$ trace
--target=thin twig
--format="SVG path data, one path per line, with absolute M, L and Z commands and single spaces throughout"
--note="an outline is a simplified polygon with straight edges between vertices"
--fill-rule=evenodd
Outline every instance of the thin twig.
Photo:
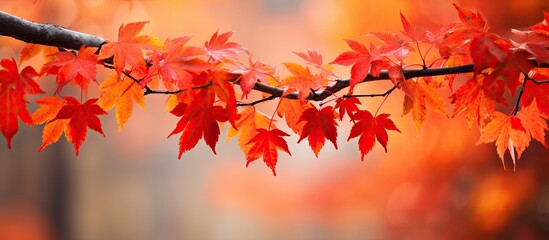
M 146 89 L 143 95 L 154 94 L 176 94 L 187 91 L 187 89 L 181 89 L 173 91 L 164 91 L 152 90 L 146 86 L 145 85 Z M 213 83 L 214 82 L 210 81 L 204 85 L 194 86 L 191 88 L 189 88 L 193 90 L 197 89 L 201 89 L 206 88 L 212 85 Z
M 346 95 L 348 94 L 344 95 L 343 94 L 343 98 L 357 97 L 384 97 L 390 94 L 399 86 L 400 82 L 399 82 L 385 92 L 384 93 L 372 94 L 366 94 Z
M 271 96 L 258 100 L 252 102 L 246 103 L 242 103 L 242 102 L 235 104 L 238 106 L 251 106 L 267 101 L 272 100 L 279 97 L 272 95 Z
M 530 79 L 527 74 L 523 72 L 523 74 L 525 77 L 525 78 L 521 86 L 517 100 L 514 108 L 513 115 L 515 115 L 517 114 L 519 110 L 520 104 L 525 88 L 526 82 Z

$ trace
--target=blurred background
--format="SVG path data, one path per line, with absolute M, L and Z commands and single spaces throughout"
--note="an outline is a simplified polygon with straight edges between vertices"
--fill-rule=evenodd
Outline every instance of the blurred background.
M 478 128 L 468 129 L 464 118 L 448 119 L 430 111 L 425 125 L 417 135 L 410 116 L 402 116 L 402 93 L 390 95 L 381 112 L 389 112 L 402 133 L 389 132 L 388 154 L 378 145 L 361 163 L 356 139 L 346 142 L 350 129 L 346 122 L 339 125 L 338 151 L 326 143 L 317 160 L 305 141 L 297 145 L 297 136 L 288 137 L 292 156 L 280 153 L 276 178 L 260 159 L 245 168 L 245 158 L 234 139 L 225 144 L 225 130 L 217 146 L 218 154 L 214 155 L 203 141 L 177 161 L 179 135 L 166 139 L 179 119 L 164 111 L 165 96 L 146 96 L 146 110 L 135 108 L 132 116 L 120 134 L 112 111 L 101 119 L 107 138 L 91 131 L 76 157 L 72 146 L 64 138 L 38 154 L 41 138 L 41 127 L 21 126 L 9 151 L 4 138 L 0 138 L 0 239 L 126 239 L 130 240 L 149 239 L 541 239 L 549 235 L 549 152 L 538 143 L 533 143 L 522 156 L 515 171 L 504 171 L 493 144 L 476 146 Z M 246 47 L 263 62 L 282 68 L 281 62 L 291 61 L 304 63 L 290 51 L 305 51 L 310 48 L 320 51 L 327 63 L 347 49 L 343 37 L 366 41 L 360 34 L 372 31 L 400 32 L 400 10 L 420 31 L 458 20 L 451 1 L 420 0 L 350 1 L 320 0 L 218 0 L 197 1 L 141 0 L 36 0 L 8 0 L 0 2 L 0 10 L 34 21 L 54 24 L 116 40 L 119 24 L 150 19 L 143 32 L 161 38 L 193 35 L 192 44 L 201 45 L 216 31 L 236 31 L 232 39 Z M 523 29 L 543 19 L 542 10 L 549 11 L 549 2 L 542 0 L 514 0 L 480 1 L 455 1 L 463 7 L 481 10 L 493 32 L 506 36 L 511 28 Z M 0 37 L 0 58 L 18 58 L 23 42 Z M 390 86 L 385 83 L 361 84 L 357 91 L 384 92 Z M 363 105 L 370 110 L 376 109 L 381 99 L 362 99 Z M 53 77 L 42 78 L 44 88 L 51 93 L 55 90 Z M 348 77 L 349 68 L 335 68 L 339 76 Z M 261 110 L 270 115 L 274 109 L 270 102 Z M 38 68 L 43 60 L 34 59 L 28 63 Z M 445 89 L 441 96 L 448 97 L 451 93 Z M 99 81 L 107 71 L 100 70 Z M 95 97 L 93 86 L 88 97 Z M 464 82 L 454 83 L 454 90 Z

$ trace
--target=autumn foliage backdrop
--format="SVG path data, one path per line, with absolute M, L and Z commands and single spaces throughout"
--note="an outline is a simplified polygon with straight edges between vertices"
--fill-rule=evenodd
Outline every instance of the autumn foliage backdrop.
M 167 116 L 161 107 L 165 99 L 148 95 L 146 112 L 137 108 L 120 135 L 114 116 L 107 116 L 103 130 L 110 136 L 104 140 L 99 134 L 90 134 L 77 159 L 67 143 L 61 142 L 39 154 L 34 152 L 41 146 L 36 130 L 22 128 L 10 151 L 1 150 L 4 197 L 0 214 L 8 226 L 34 229 L 81 239 L 108 238 L 147 239 L 153 236 L 168 239 L 186 236 L 224 239 L 228 236 L 254 237 L 268 235 L 277 238 L 350 238 L 364 236 L 387 238 L 403 236 L 499 236 L 503 234 L 514 237 L 543 236 L 547 223 L 547 151 L 535 145 L 525 153 L 516 173 L 503 172 L 492 145 L 474 147 L 478 135 L 477 130 L 468 131 L 465 119 L 451 121 L 430 111 L 426 126 L 417 134 L 410 117 L 392 117 L 403 133 L 392 135 L 388 154 L 378 147 L 360 163 L 356 142 L 345 143 L 348 132 L 341 134 L 337 152 L 326 145 L 317 160 L 305 141 L 297 146 L 297 137 L 290 138 L 292 157 L 281 156 L 277 166 L 278 177 L 273 179 L 264 167 L 257 164 L 243 169 L 242 156 L 234 142 L 218 144 L 218 155 L 211 155 L 205 144 L 184 155 L 182 161 L 177 161 L 177 139 L 164 140 L 178 120 Z M 434 23 L 456 21 L 457 16 L 451 4 L 430 4 L 422 1 L 411 3 L 385 1 L 381 3 L 295 1 L 208 1 L 201 3 L 146 1 L 68 1 L 28 3 L 30 7 L 21 9 L 19 0 L 0 3 L 1 10 L 35 21 L 53 23 L 96 35 L 115 39 L 119 24 L 150 19 L 144 31 L 161 38 L 193 34 L 194 44 L 201 44 L 215 31 L 235 31 L 234 40 L 251 49 L 262 62 L 273 64 L 300 60 L 290 51 L 319 50 L 326 59 L 333 59 L 347 47 L 342 38 L 359 38 L 359 34 L 370 31 L 397 32 L 402 28 L 398 13 L 402 11 L 419 28 L 426 28 Z M 498 9 L 485 2 L 464 1 L 461 5 L 482 11 L 493 31 L 506 35 L 509 28 L 525 28 L 541 20 L 541 10 L 549 8 L 542 1 L 509 1 Z M 16 57 L 23 44 L 10 39 L 1 39 L 1 58 Z M 58 198 L 52 177 L 61 168 L 66 176 L 63 195 Z M 388 99 L 383 109 L 394 114 L 402 110 L 402 95 Z M 356 87 L 369 92 L 384 92 L 391 84 L 377 83 Z M 369 99 L 363 103 L 375 109 L 382 99 Z M 270 103 L 261 108 L 271 113 L 277 103 Z M 338 76 L 348 76 L 348 69 L 336 69 Z M 349 131 L 350 125 L 341 124 L 342 131 Z M 31 218 L 18 221 L 13 215 Z M 42 182 L 50 192 L 35 182 Z M 106 71 L 98 74 L 106 78 Z

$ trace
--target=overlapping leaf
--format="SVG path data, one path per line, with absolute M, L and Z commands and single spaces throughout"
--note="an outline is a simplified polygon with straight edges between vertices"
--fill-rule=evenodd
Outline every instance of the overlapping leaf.
M 142 87 L 134 81 L 128 78 L 122 78 L 120 81 L 115 74 L 110 74 L 107 78 L 103 80 L 99 88 L 102 93 L 98 101 L 98 105 L 106 111 L 111 110 L 116 104 L 116 112 L 115 116 L 119 126 L 119 131 L 121 131 L 124 125 L 130 117 L 132 113 L 134 103 L 143 108 L 145 107 L 145 102 Z
M 270 121 L 269 117 L 257 111 L 255 107 L 249 106 L 251 107 L 244 107 L 244 110 L 240 111 L 236 119 L 235 124 L 236 128 L 232 127 L 233 126 L 229 127 L 227 135 L 227 141 L 238 134 L 238 140 L 239 146 L 246 156 L 250 154 L 249 153 L 251 148 L 250 140 L 257 134 L 257 129 L 262 128 L 266 129 L 269 127 Z M 275 124 L 271 124 L 271 128 L 273 128 Z
M 73 97 L 68 96 L 63 98 L 66 103 L 59 111 L 54 119 L 50 120 L 48 124 L 50 124 L 58 120 L 68 120 L 68 124 L 65 131 L 65 135 L 68 141 L 73 144 L 77 155 L 78 157 L 80 145 L 85 141 L 87 134 L 87 129 L 89 128 L 101 134 L 105 137 L 100 120 L 97 115 L 105 115 L 107 114 L 101 107 L 97 105 L 97 98 L 90 99 L 83 103 L 83 104 Z M 42 148 L 45 147 L 44 143 Z
M 58 84 L 57 93 L 69 82 L 74 85 L 79 86 L 86 95 L 90 81 L 96 81 L 96 66 L 98 59 L 96 53 L 96 48 L 82 46 L 76 54 L 72 52 L 58 52 L 54 54 L 51 61 L 45 64 L 42 70 L 43 73 L 52 74 L 57 74 L 56 80 Z
M 65 100 L 59 98 L 54 96 L 46 97 L 37 100 L 36 103 L 40 106 L 37 110 L 33 112 L 32 117 L 33 123 L 36 125 L 43 124 L 45 123 L 44 127 L 42 131 L 42 144 L 38 151 L 42 151 L 45 147 L 53 143 L 57 142 L 67 127 L 70 120 L 68 119 L 59 119 L 52 121 L 57 115 L 60 110 L 67 104 Z
M 148 49 L 153 49 L 157 48 L 161 45 L 157 38 L 145 35 L 138 35 L 148 21 L 146 22 L 135 22 L 120 26 L 118 34 L 118 41 L 110 41 L 103 45 L 98 56 L 99 59 L 105 59 L 113 57 L 113 64 L 119 76 L 127 64 L 133 67 L 144 65 L 144 61 L 143 50 Z
M 547 144 L 545 140 L 545 132 L 548 128 L 546 120 L 542 118 L 540 113 L 535 104 L 523 108 L 517 113 L 516 117 L 520 119 L 521 123 L 524 127 L 528 134 L 528 138 L 532 138 L 539 142 L 544 146 L 547 147 Z
M 46 60 L 48 62 L 52 60 L 52 55 L 57 52 L 59 50 L 55 47 L 37 44 L 29 43 L 27 43 L 22 49 L 20 55 L 20 60 L 19 64 L 20 64 L 28 60 L 41 53 Z
M 277 115 L 284 118 L 287 124 L 295 133 L 299 133 L 303 127 L 305 123 L 299 121 L 301 115 L 306 109 L 313 108 L 313 106 L 311 103 L 307 102 L 296 101 L 284 98 L 280 100 L 279 106 L 277 110 Z
M 31 125 L 32 121 L 29 110 L 27 108 L 26 95 L 44 93 L 44 92 L 35 81 L 34 78 L 39 75 L 32 67 L 28 66 L 24 68 L 19 72 L 17 65 L 14 59 L 3 59 L 0 63 L 1 68 L 0 73 L 0 130 L 7 141 L 8 148 L 11 148 L 11 140 L 17 132 L 19 127 L 18 118 L 26 124 Z
M 334 60 L 329 64 L 336 64 L 341 65 L 348 66 L 352 65 L 351 70 L 350 86 L 352 91 L 353 87 L 358 83 L 363 81 L 363 80 L 368 74 L 370 70 L 371 64 L 371 56 L 369 51 L 366 46 L 359 42 L 354 40 L 346 39 L 345 40 L 352 51 L 347 51 L 342 53 Z
M 409 88 L 412 93 L 413 98 L 411 98 L 407 95 L 404 96 L 403 115 L 405 115 L 412 111 L 412 116 L 415 123 L 415 126 L 418 133 L 423 122 L 425 121 L 427 112 L 427 104 L 436 112 L 447 116 L 446 107 L 444 100 L 435 89 L 425 83 L 425 82 L 421 77 L 416 81 L 406 81 L 405 84 L 407 84 Z
M 475 123 L 481 127 L 485 125 L 487 117 L 493 112 L 495 111 L 495 103 L 499 103 L 506 106 L 507 104 L 503 96 L 504 90 L 503 82 L 492 78 L 487 78 L 482 75 L 478 75 L 475 79 L 470 79 L 451 96 L 452 102 L 454 104 L 453 118 L 464 111 L 469 128 Z
M 189 103 L 181 102 L 170 112 L 173 114 L 181 118 L 172 132 L 168 137 L 169 137 L 175 134 L 181 133 L 179 144 L 180 148 L 178 158 L 181 158 L 183 153 L 195 147 L 199 140 L 203 137 L 207 145 L 216 153 L 215 147 L 220 135 L 220 130 L 218 122 L 225 122 L 229 120 L 230 111 L 218 105 L 213 105 L 215 96 L 206 90 L 202 89 L 193 101 Z
M 180 89 L 189 89 L 194 86 L 192 81 L 194 77 L 193 74 L 196 74 L 215 68 L 213 64 L 206 62 L 207 53 L 203 48 L 185 45 L 189 41 L 190 37 L 179 37 L 181 38 L 170 39 L 166 39 L 161 51 L 153 50 L 149 55 L 151 62 L 150 72 L 155 76 L 159 76 L 163 82 L 167 89 L 173 89 L 175 85 Z M 142 86 L 147 85 L 152 79 L 148 77 L 145 81 L 139 82 Z
M 300 101 L 305 102 L 311 91 L 316 91 L 321 88 L 327 86 L 327 80 L 323 78 L 317 74 L 312 75 L 308 67 L 304 67 L 298 64 L 289 62 L 287 63 L 283 63 L 288 70 L 292 75 L 291 75 L 282 80 L 282 86 L 288 87 L 287 88 L 284 93 L 287 94 L 296 91 L 298 92 L 298 97 Z

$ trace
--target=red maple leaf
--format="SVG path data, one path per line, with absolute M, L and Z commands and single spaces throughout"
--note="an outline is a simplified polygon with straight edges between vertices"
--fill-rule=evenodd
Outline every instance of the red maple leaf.
M 415 27 L 413 27 L 402 13 L 401 11 L 400 14 L 401 20 L 403 27 L 403 33 L 414 41 L 417 42 L 418 40 L 418 38 L 415 32 Z
M 220 130 L 218 122 L 224 122 L 228 120 L 229 116 L 226 109 L 220 106 L 213 106 L 215 95 L 208 93 L 208 90 L 202 89 L 196 97 L 189 104 L 185 102 L 181 102 L 170 112 L 175 115 L 181 117 L 174 130 L 170 134 L 168 138 L 175 134 L 181 133 L 179 145 L 180 145 L 178 158 L 181 158 L 183 153 L 195 147 L 199 140 L 203 137 L 207 145 L 216 153 L 215 147 L 220 134 Z
M 76 99 L 69 96 L 64 97 L 66 104 L 60 109 L 55 118 L 50 121 L 51 122 L 58 120 L 70 119 L 68 123 L 65 135 L 68 141 L 72 142 L 76 151 L 76 156 L 78 156 L 80 146 L 84 142 L 87 135 L 87 127 L 101 134 L 105 137 L 100 120 L 96 115 L 105 115 L 107 114 L 101 107 L 96 104 L 97 100 L 96 98 L 87 100 L 86 102 L 82 104 Z
M 243 53 L 248 53 L 248 50 L 239 44 L 235 42 L 228 42 L 229 38 L 232 36 L 233 32 L 226 32 L 218 35 L 218 30 L 212 36 L 209 41 L 205 42 L 204 46 L 210 59 L 220 62 L 226 62 L 224 61 L 230 62 L 238 60 L 238 54 Z
M 349 136 L 347 140 L 348 141 L 353 138 L 360 136 L 358 143 L 361 154 L 361 160 L 363 161 L 366 154 L 371 151 L 375 143 L 376 139 L 384 148 L 387 153 L 387 149 L 388 135 L 386 130 L 400 131 L 396 126 L 393 121 L 388 118 L 391 115 L 387 114 L 381 114 L 375 117 L 369 112 L 365 110 L 361 110 L 354 114 L 354 119 L 358 121 L 352 128 Z
M 399 35 L 395 33 L 377 32 L 371 32 L 366 34 L 374 37 L 383 43 L 383 45 L 373 46 L 371 47 L 370 52 L 372 56 L 372 61 L 377 60 L 381 60 L 388 57 L 394 56 L 400 64 L 408 56 L 410 52 L 415 50 L 412 46 L 412 42 L 408 41 L 404 41 Z
M 247 144 L 252 144 L 249 152 L 247 156 L 247 162 L 246 166 L 260 157 L 263 156 L 263 159 L 266 164 L 272 171 L 276 177 L 275 169 L 278 158 L 278 154 L 277 149 L 285 152 L 291 155 L 286 142 L 282 137 L 289 135 L 282 131 L 278 129 L 274 129 L 268 130 L 260 127 L 257 131 L 257 135 L 250 140 Z
M 18 118 L 22 120 L 25 124 L 31 125 L 32 121 L 29 110 L 27 109 L 26 102 L 26 95 L 44 93 L 44 92 L 35 81 L 34 78 L 39 74 L 30 66 L 25 67 L 20 73 L 14 59 L 2 59 L 0 63 L 1 68 L 0 73 L 0 130 L 6 139 L 7 140 L 8 148 L 11 148 L 11 140 L 18 130 Z
M 361 103 L 359 99 L 355 97 L 352 97 L 348 98 L 337 98 L 335 108 L 339 108 L 339 118 L 341 121 L 346 112 L 348 116 L 354 121 L 353 116 L 355 112 L 359 111 L 359 109 L 357 105 L 361 105 Z
M 370 70 L 371 64 L 371 56 L 369 50 L 361 43 L 355 40 L 345 39 L 345 40 L 349 46 L 353 51 L 347 51 L 342 53 L 334 60 L 329 64 L 336 64 L 341 65 L 348 66 L 352 65 L 351 70 L 351 76 L 350 83 L 351 91 L 356 84 L 363 81 L 368 74 Z
M 462 54 L 468 52 L 471 40 L 482 34 L 487 30 L 485 22 L 481 15 L 477 12 L 476 14 L 470 10 L 462 8 L 454 4 L 461 21 L 459 23 L 455 23 L 442 26 L 436 32 L 426 31 L 422 36 L 421 41 L 433 44 L 437 47 L 442 58 L 446 59 L 455 54 Z
M 304 111 L 300 118 L 298 122 L 306 122 L 300 134 L 300 138 L 298 141 L 298 143 L 307 137 L 311 148 L 317 157 L 319 152 L 324 145 L 326 139 L 330 140 L 333 144 L 337 150 L 337 130 L 336 128 L 338 125 L 335 120 L 337 115 L 332 107 L 325 107 L 320 110 L 313 108 L 309 108 Z
M 535 32 L 549 36 L 549 12 L 543 11 L 544 19 L 545 20 L 541 22 L 534 25 L 530 27 L 530 31 L 531 30 Z
M 549 118 L 549 84 L 536 84 L 532 81 L 527 81 L 525 85 L 524 92 L 521 99 L 521 104 L 524 106 L 528 106 L 535 102 L 537 107 L 541 113 L 547 118 Z M 537 69 L 529 74 L 532 79 L 542 81 L 547 81 L 549 78 L 549 71 L 545 69 Z
M 470 49 L 470 53 L 472 58 L 474 62 L 474 70 L 475 74 L 479 74 L 483 70 L 486 68 L 496 68 L 499 64 L 505 60 L 510 53 L 510 44 L 498 36 L 494 34 L 483 34 L 474 38 L 471 43 Z
M 512 32 L 515 37 L 516 41 L 510 40 L 514 47 L 515 52 L 518 49 L 523 50 L 533 55 L 536 59 L 538 63 L 549 63 L 549 49 L 547 49 L 549 46 L 549 29 L 546 35 L 535 31 L 522 31 L 513 29 Z
M 105 59 L 113 57 L 113 65 L 119 75 L 127 64 L 133 67 L 144 65 L 144 59 L 142 50 L 147 49 L 156 49 L 160 44 L 157 39 L 146 35 L 138 35 L 148 21 L 144 22 L 139 22 L 129 23 L 125 25 L 123 24 L 120 26 L 118 36 L 118 41 L 110 41 L 103 45 L 98 56 L 99 59 Z
M 88 47 L 82 46 L 79 50 L 77 54 L 68 51 L 62 52 L 57 52 L 52 56 L 52 60 L 43 66 L 42 71 L 44 73 L 57 75 L 56 80 L 58 85 L 56 93 L 59 93 L 64 86 L 69 82 L 80 87 L 86 95 L 87 93 L 87 89 L 90 81 L 96 81 L 96 64 L 98 63 L 97 56 L 95 53 L 97 49 L 92 47 Z
M 475 14 L 473 11 L 463 8 L 459 7 L 458 5 L 454 3 L 453 5 L 456 9 L 458 12 L 459 17 L 462 23 L 467 26 L 473 29 L 475 29 L 479 31 L 483 31 L 484 30 L 486 25 L 484 20 L 482 16 L 478 11 Z

